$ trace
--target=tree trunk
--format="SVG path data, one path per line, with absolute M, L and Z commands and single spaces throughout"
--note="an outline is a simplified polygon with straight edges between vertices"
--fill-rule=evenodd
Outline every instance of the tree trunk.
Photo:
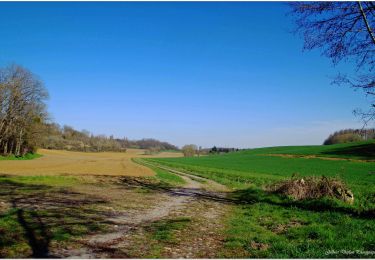
M 10 147 L 9 152 L 11 155 L 14 151 L 14 140 L 12 140 L 11 143 Z
M 375 37 L 371 27 L 370 26 L 368 20 L 364 11 L 362 5 L 360 1 L 357 2 L 357 3 L 360 10 L 360 12 L 364 21 L 367 30 L 373 43 L 375 44 Z
M 4 155 L 7 155 L 8 153 L 8 142 L 5 142 L 4 149 Z
M 22 136 L 23 130 L 21 129 L 20 131 L 19 138 L 17 142 L 16 151 L 16 156 L 19 156 L 20 154 L 22 140 Z

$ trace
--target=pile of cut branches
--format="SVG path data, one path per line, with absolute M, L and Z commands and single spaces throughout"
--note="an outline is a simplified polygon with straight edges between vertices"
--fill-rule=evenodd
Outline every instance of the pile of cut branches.
M 352 204 L 354 201 L 354 196 L 352 192 L 347 188 L 343 181 L 336 178 L 328 178 L 324 176 L 320 177 L 308 177 L 300 178 L 293 176 L 291 179 L 279 182 L 272 185 L 266 189 L 271 192 L 291 197 L 296 200 L 312 199 L 316 199 L 326 197 L 336 198 L 348 203 Z

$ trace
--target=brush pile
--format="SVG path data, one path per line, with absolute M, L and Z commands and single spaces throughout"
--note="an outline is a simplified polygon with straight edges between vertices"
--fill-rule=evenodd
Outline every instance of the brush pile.
M 350 204 L 354 203 L 354 195 L 346 186 L 341 180 L 333 178 L 328 178 L 323 176 L 321 177 L 308 177 L 300 178 L 292 177 L 291 179 L 277 183 L 269 187 L 268 186 L 268 190 L 275 193 L 291 197 L 296 200 L 312 199 L 316 199 L 326 197 L 336 198 Z

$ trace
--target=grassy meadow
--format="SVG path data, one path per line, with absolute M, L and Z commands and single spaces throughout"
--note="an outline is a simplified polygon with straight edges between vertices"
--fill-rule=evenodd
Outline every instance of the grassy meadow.
M 226 154 L 212 155 L 199 157 L 151 159 L 147 160 L 214 180 L 231 187 L 233 191 L 230 196 L 237 202 L 232 213 L 227 222 L 226 241 L 222 253 L 222 257 L 308 257 L 328 258 L 335 257 L 370 257 L 375 247 L 375 161 L 370 161 L 375 158 L 375 142 L 361 142 L 356 143 L 332 145 L 328 146 L 293 146 L 252 149 Z M 334 199 L 325 198 L 317 200 L 295 201 L 287 197 L 282 197 L 265 191 L 264 187 L 272 183 L 292 177 L 292 175 L 307 176 L 323 176 L 341 178 L 353 192 L 355 199 L 353 206 Z

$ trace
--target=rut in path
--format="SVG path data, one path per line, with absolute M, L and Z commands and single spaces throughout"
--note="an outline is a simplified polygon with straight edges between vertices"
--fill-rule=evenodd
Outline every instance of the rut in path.
M 122 212 L 107 220 L 113 223 L 113 231 L 106 233 L 93 235 L 85 238 L 81 241 L 82 246 L 77 249 L 64 250 L 58 254 L 64 257 L 79 258 L 127 257 L 126 251 L 120 249 L 133 246 L 127 241 L 132 241 L 128 238 L 145 224 L 150 223 L 164 219 L 171 215 L 175 215 L 184 214 L 181 212 L 194 212 L 194 217 L 200 218 L 202 223 L 206 223 L 208 226 L 215 222 L 212 219 L 218 220 L 228 206 L 222 203 L 226 200 L 226 187 L 215 182 L 168 168 L 147 163 L 147 165 L 163 169 L 178 175 L 185 180 L 184 186 L 180 188 L 159 189 L 157 194 L 160 198 L 158 202 L 155 206 L 145 210 L 137 210 Z M 215 238 L 213 237 L 204 241 L 200 238 L 196 241 L 189 242 L 189 247 L 169 248 L 168 255 L 173 258 L 184 257 L 192 258 L 204 250 L 207 257 L 215 257 Z M 193 208 L 204 200 L 204 208 L 200 212 Z M 203 227 L 201 228 L 210 229 L 216 229 L 216 227 Z M 209 230 L 211 236 L 215 231 Z M 209 248 L 203 244 L 210 243 Z M 149 187 L 151 190 L 155 187 Z

